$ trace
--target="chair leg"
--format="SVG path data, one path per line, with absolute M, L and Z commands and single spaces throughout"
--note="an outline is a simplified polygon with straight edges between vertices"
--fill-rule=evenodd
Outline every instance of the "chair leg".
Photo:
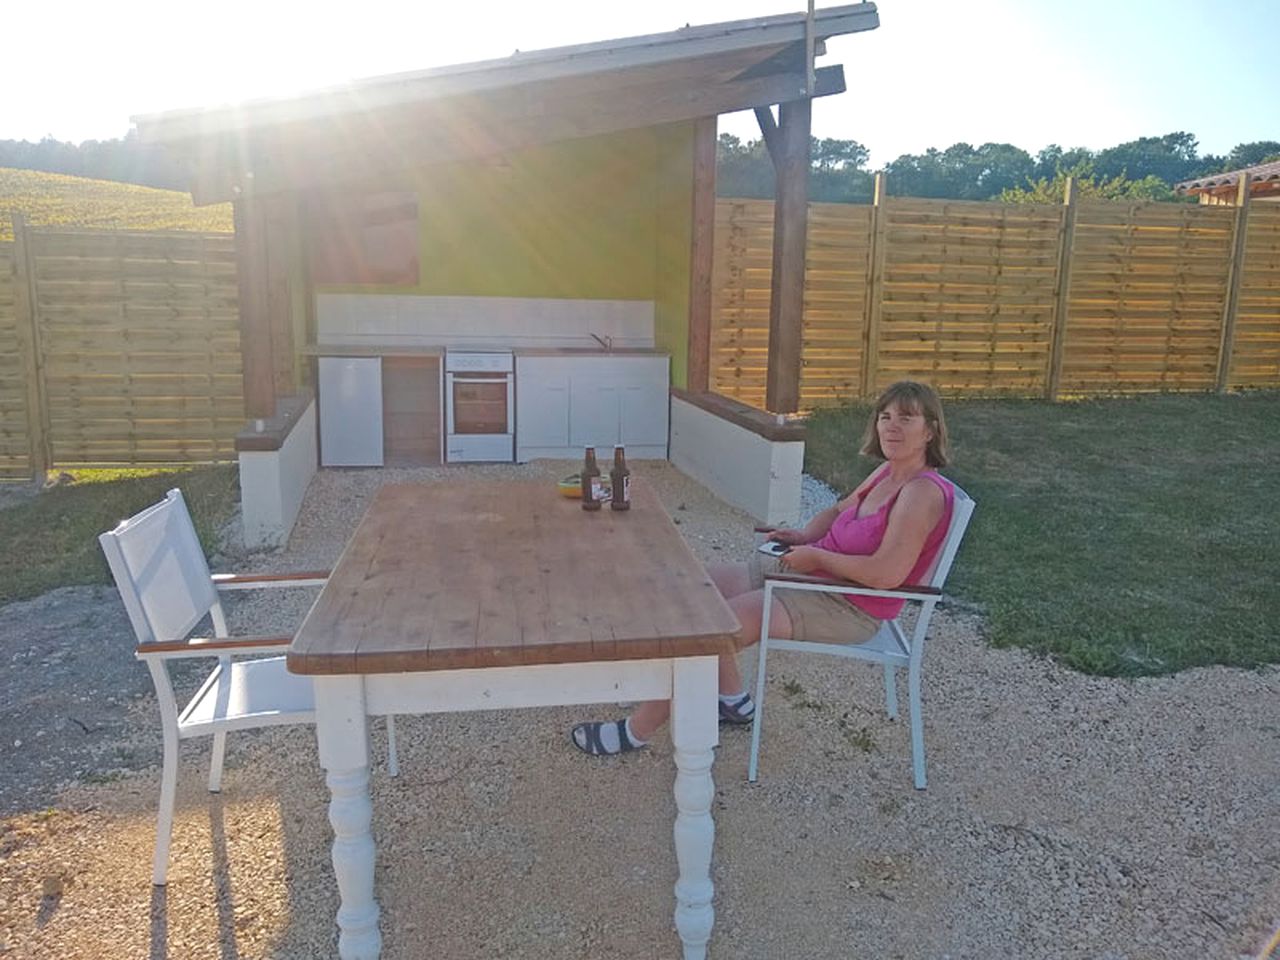
M 914 785 L 919 791 L 927 788 L 924 749 L 921 693 L 921 669 L 918 661 L 914 661 L 909 665 L 908 676 L 908 686 Z
M 385 717 L 386 723 L 388 750 L 387 768 L 389 776 L 393 778 L 398 776 L 399 772 L 396 738 L 395 717 L 389 714 Z
M 220 785 L 224 762 L 227 731 L 220 731 L 213 734 L 208 786 L 209 791 L 213 793 L 220 793 Z
M 164 886 L 167 881 L 167 871 L 176 797 L 176 782 L 178 763 L 179 742 L 176 731 L 165 730 L 163 736 L 163 761 L 160 798 L 157 821 L 157 833 L 153 864 L 153 885 Z
M 896 686 L 896 674 L 895 667 L 888 662 L 883 665 L 884 671 L 886 706 L 888 718 L 893 720 L 898 718 L 898 708 Z

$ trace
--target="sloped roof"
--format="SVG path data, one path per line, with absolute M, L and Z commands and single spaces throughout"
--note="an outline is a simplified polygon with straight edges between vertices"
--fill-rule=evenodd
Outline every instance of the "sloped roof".
M 1242 174 L 1247 175 L 1251 185 L 1280 180 L 1280 160 L 1266 163 L 1180 182 L 1175 185 L 1175 192 L 1195 193 L 1208 192 L 1227 187 L 1234 187 Z
M 193 194 L 199 203 L 228 199 L 250 189 L 259 192 L 366 175 L 380 164 L 426 163 L 482 157 L 530 145 L 687 120 L 844 91 L 843 70 L 838 66 L 816 69 L 814 90 L 806 90 L 805 13 L 797 13 L 683 28 L 670 32 L 515 54 L 505 58 L 372 78 L 298 96 L 133 117 L 142 141 L 167 144 L 196 162 Z M 819 52 L 826 38 L 873 29 L 880 25 L 874 2 L 815 10 L 812 33 Z

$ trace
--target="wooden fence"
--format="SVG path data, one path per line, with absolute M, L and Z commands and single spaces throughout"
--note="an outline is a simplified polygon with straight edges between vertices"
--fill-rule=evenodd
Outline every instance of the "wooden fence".
M 895 379 L 926 379 L 949 395 L 1068 396 L 1280 386 L 1280 205 L 1260 203 L 1236 207 L 1070 200 L 1062 205 L 1022 205 L 886 197 L 874 206 L 811 204 L 807 247 L 800 398 L 806 409 L 873 394 Z M 771 269 L 772 202 L 724 199 L 717 202 L 713 297 L 711 389 L 758 407 L 764 407 Z
M 15 216 L 15 241 L 0 248 L 0 477 L 37 476 L 50 467 L 211 461 L 234 458 L 234 436 L 244 423 L 234 236 L 216 234 L 28 228 Z

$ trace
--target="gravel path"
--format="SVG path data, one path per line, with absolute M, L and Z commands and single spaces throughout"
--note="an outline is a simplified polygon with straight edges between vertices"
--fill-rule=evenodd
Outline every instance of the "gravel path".
M 1129 681 L 1085 677 L 1023 653 L 986 647 L 977 615 L 952 605 L 939 614 L 924 674 L 930 789 L 911 789 L 908 731 L 883 717 L 881 680 L 876 670 L 780 654 L 771 673 L 760 784 L 744 783 L 749 734 L 726 729 L 717 757 L 714 958 L 1059 958 L 1147 960 L 1257 957 L 1280 918 L 1280 670 L 1195 669 L 1173 677 Z M 321 779 L 310 729 L 264 731 L 232 738 L 223 795 L 213 799 L 200 787 L 208 741 L 185 745 L 170 886 L 154 896 L 148 882 L 158 784 L 159 724 L 145 671 L 129 657 L 130 633 L 113 590 L 69 588 L 0 609 L 0 770 L 0 956 L 309 958 L 334 954 L 336 908 Z M 374 803 L 385 958 L 633 958 L 674 957 L 671 748 L 663 738 L 642 754 L 606 761 L 582 758 L 566 742 L 568 726 L 600 710 L 565 709 L 401 719 L 401 778 L 386 778 L 381 726 L 375 726 Z M 480 473 L 562 476 L 576 464 L 546 463 L 522 467 L 322 472 L 314 482 L 288 549 L 249 558 L 229 549 L 214 564 L 221 569 L 295 569 L 332 563 L 378 482 L 463 479 Z M 750 521 L 665 464 L 638 463 L 703 561 L 742 558 L 751 547 Z M 235 630 L 289 629 L 315 597 L 301 590 L 241 600 L 228 613 Z M 809 509 L 829 503 L 830 491 L 806 483 Z

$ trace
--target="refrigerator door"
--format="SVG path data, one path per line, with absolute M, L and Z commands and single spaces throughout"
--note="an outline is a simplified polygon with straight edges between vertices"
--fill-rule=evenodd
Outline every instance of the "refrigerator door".
M 383 466 L 383 406 L 380 358 L 320 357 L 318 361 L 320 441 L 320 461 L 322 466 Z

